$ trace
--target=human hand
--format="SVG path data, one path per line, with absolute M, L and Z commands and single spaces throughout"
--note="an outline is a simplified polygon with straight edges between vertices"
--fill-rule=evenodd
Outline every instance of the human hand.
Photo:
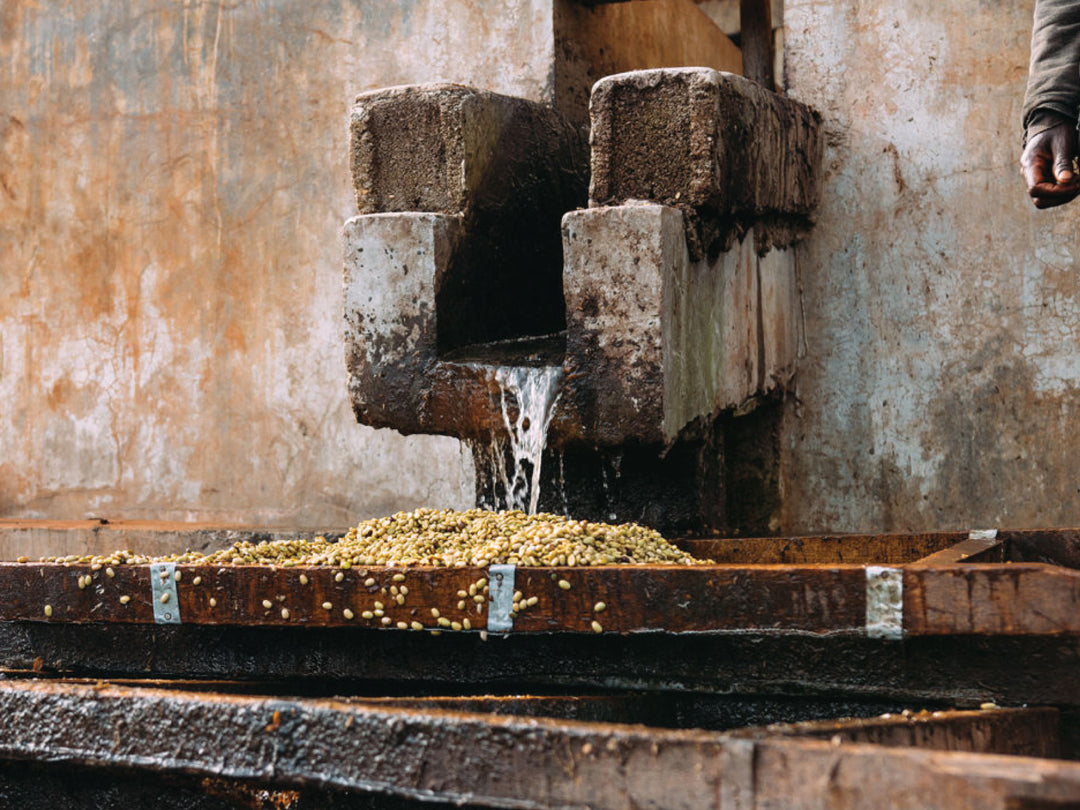
M 1080 195 L 1080 180 L 1074 167 L 1074 161 L 1078 153 L 1078 141 L 1076 125 L 1070 122 L 1058 124 L 1040 132 L 1029 139 L 1021 157 L 1021 169 L 1036 208 L 1043 209 L 1065 204 Z

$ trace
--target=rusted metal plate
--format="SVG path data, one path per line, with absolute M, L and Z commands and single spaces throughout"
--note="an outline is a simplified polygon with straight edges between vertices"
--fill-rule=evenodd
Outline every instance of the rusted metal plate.
M 516 808 L 604 808 L 651 807 L 729 810 L 733 807 L 928 808 L 999 808 L 1029 806 L 1017 802 L 1080 802 L 1080 763 L 1011 756 L 934 751 L 767 735 L 759 739 L 720 734 L 433 711 L 387 710 L 324 700 L 288 700 L 35 683 L 0 683 L 0 760 L 43 760 L 75 766 L 138 769 L 144 773 L 237 780 L 271 789 L 372 793 L 433 801 Z M 1039 712 L 993 713 L 986 721 L 1033 722 L 1041 722 Z

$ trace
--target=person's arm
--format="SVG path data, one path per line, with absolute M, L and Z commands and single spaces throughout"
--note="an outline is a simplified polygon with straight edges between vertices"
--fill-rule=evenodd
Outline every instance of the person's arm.
M 1080 182 L 1073 165 L 1078 149 L 1076 128 L 1080 105 L 1080 0 L 1036 0 L 1031 46 L 1031 58 L 1023 119 L 1025 145 L 1021 160 L 1023 174 L 1036 207 L 1045 208 L 1063 204 L 1080 195 Z

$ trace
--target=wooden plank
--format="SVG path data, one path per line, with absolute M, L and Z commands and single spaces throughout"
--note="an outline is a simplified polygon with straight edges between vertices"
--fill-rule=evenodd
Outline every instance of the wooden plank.
M 1080 680 L 1076 676 L 1080 639 L 1076 636 L 923 636 L 897 641 L 842 634 L 790 634 L 739 632 L 727 634 L 630 634 L 513 633 L 484 641 L 475 633 L 399 633 L 350 628 L 100 624 L 0 622 L 0 669 L 93 678 L 227 679 L 280 684 L 275 690 L 296 694 L 391 693 L 402 690 L 480 689 L 501 692 L 610 689 L 616 686 L 680 693 L 708 691 L 731 694 L 842 696 L 847 703 L 859 698 L 887 703 L 871 713 L 890 710 L 898 700 L 971 707 L 990 700 L 1002 705 L 1032 704 L 1080 707 Z M 833 714 L 860 712 L 838 706 Z M 1080 753 L 1080 738 L 1071 749 Z
M 673 541 L 696 557 L 712 559 L 721 564 L 792 564 L 845 563 L 898 564 L 915 562 L 969 540 L 970 532 L 942 532 L 870 534 L 832 534 L 786 537 L 714 538 L 678 538 Z M 1072 528 L 1049 529 L 997 530 L 997 539 L 1001 544 L 1003 559 L 998 559 L 996 550 L 990 549 L 988 561 L 1039 562 L 1080 569 L 1080 529 Z
M 556 3 L 554 87 L 555 108 L 573 120 L 587 125 L 590 89 L 595 82 L 606 76 L 627 71 L 669 67 L 706 67 L 738 74 L 742 73 L 742 57 L 738 48 L 714 22 L 690 0 L 637 0 L 633 2 L 599 3 Z
M 234 810 L 241 808 L 264 810 L 308 810 L 331 807 L 337 810 L 407 810 L 404 805 L 351 803 L 343 806 L 331 796 L 300 795 L 298 791 L 273 791 L 240 782 L 178 774 L 161 775 L 96 768 L 75 768 L 61 764 L 44 764 L 19 761 L 0 761 L 0 807 L 22 810 L 129 810 L 135 808 L 152 808 L 156 810 Z M 410 805 L 408 810 L 426 810 L 418 805 Z
M 904 748 L 773 736 L 753 740 L 729 734 L 442 712 L 370 708 L 329 700 L 273 699 L 52 684 L 0 682 L 0 760 L 60 761 L 90 768 L 130 769 L 161 776 L 184 774 L 245 781 L 271 789 L 332 790 L 345 797 L 364 792 L 431 801 L 525 808 L 589 808 L 663 807 L 672 810 L 729 810 L 733 807 L 938 808 L 1070 807 L 1080 803 L 1080 763 L 1027 757 Z
M 202 551 L 224 548 L 240 540 L 252 542 L 315 536 L 312 530 L 150 521 L 114 521 L 96 520 L 72 521 L 0 519 L 0 560 L 13 560 L 21 556 L 107 554 L 118 548 L 131 548 L 145 554 L 168 554 L 190 549 Z M 674 542 L 699 557 L 710 558 L 722 564 L 845 564 L 854 563 L 895 564 L 912 562 L 968 539 L 966 531 L 880 534 L 832 534 L 795 537 L 707 538 L 676 538 Z M 1004 545 L 1008 559 L 1018 562 L 1043 562 L 1080 569 L 1080 529 L 999 530 L 998 537 Z M 317 533 L 332 539 L 344 535 L 345 529 Z
M 865 575 L 861 566 L 763 567 L 603 566 L 563 568 L 517 568 L 515 589 L 521 593 L 523 604 L 532 597 L 537 602 L 513 616 L 513 632 L 702 632 L 747 631 L 861 633 L 865 625 Z M 489 570 L 473 568 L 340 569 L 256 566 L 176 566 L 180 620 L 187 625 L 351 627 L 444 631 L 458 628 L 478 630 L 487 628 L 489 600 L 483 593 Z M 89 566 L 37 563 L 0 563 L 0 621 L 155 623 L 149 565 L 125 565 L 93 571 Z M 479 584 L 481 593 L 474 598 L 468 591 Z
M 448 620 L 468 622 L 480 630 L 486 626 L 485 606 L 469 599 L 460 609 L 455 594 L 487 578 L 486 568 L 348 569 L 305 567 L 178 565 L 176 585 L 181 621 L 187 624 L 261 626 L 307 626 L 398 627 L 398 622 L 418 622 L 428 629 L 442 629 L 431 608 L 444 612 Z M 0 563 L 0 621 L 21 620 L 155 624 L 150 565 L 120 565 L 93 571 L 90 565 L 47 563 Z M 80 588 L 79 584 L 89 578 L 89 585 Z
M 903 622 L 905 635 L 944 635 L 973 633 L 988 635 L 1055 635 L 1080 633 L 1080 571 L 1036 564 L 962 565 L 943 567 L 907 566 L 903 574 Z
M 1035 758 L 897 748 L 869 745 L 834 745 L 828 742 L 771 739 L 749 744 L 744 756 L 752 758 L 754 769 L 744 794 L 752 803 L 747 807 L 827 807 L 833 810 L 858 810 L 887 807 L 892 808 L 968 810 L 1016 810 L 1020 808 L 1065 810 L 1080 807 L 1080 767 L 1077 763 Z
M 270 787 L 292 787 L 375 792 L 420 799 L 524 808 L 596 808 L 661 807 L 679 810 L 710 807 L 716 798 L 721 738 L 708 732 L 650 730 L 645 727 L 364 707 L 331 700 L 274 699 L 55 684 L 0 682 L 0 759 L 53 760 L 94 767 L 131 768 L 160 774 L 185 773 L 246 780 Z
M 734 736 L 760 740 L 776 737 L 785 737 L 828 740 L 833 743 L 858 743 L 980 753 L 1057 758 L 1061 756 L 1058 710 L 1047 707 L 1033 708 L 972 710 L 906 711 L 869 718 L 819 720 L 742 729 L 730 733 Z
M 865 573 L 859 566 L 828 566 L 801 568 L 783 566 L 737 567 L 620 566 L 616 567 L 549 569 L 518 568 L 517 574 L 523 595 L 539 595 L 539 604 L 518 615 L 514 622 L 514 632 L 590 631 L 595 620 L 606 632 L 631 633 L 643 631 L 692 632 L 748 631 L 861 633 L 865 625 Z M 558 579 L 571 584 L 569 591 L 559 588 Z M 594 611 L 598 602 L 605 603 L 603 613 Z
M 999 536 L 1006 542 L 1008 559 L 1017 562 L 1041 562 L 1073 568 L 1080 568 L 1080 529 L 1072 528 L 1012 530 L 999 531 Z
M 1005 547 L 1004 540 L 996 535 L 973 533 L 968 538 L 952 546 L 930 554 L 917 560 L 915 564 L 924 565 L 949 565 L 965 562 L 1005 562 Z
M 330 539 L 344 536 L 345 529 L 317 532 L 301 529 L 253 527 L 207 523 L 201 524 L 160 521 L 48 520 L 0 519 L 0 560 L 13 560 L 21 556 L 107 554 L 118 548 L 132 548 L 143 554 L 166 554 L 189 550 L 206 551 L 223 548 L 241 540 L 252 542 L 322 535 Z M 912 562 L 968 539 L 968 532 L 925 532 L 880 534 L 832 534 L 795 537 L 709 538 L 676 538 L 674 542 L 697 556 L 711 558 L 722 564 L 780 564 L 857 563 L 894 564 Z M 1080 569 L 1080 528 L 1000 530 L 997 537 L 1005 546 L 1007 559 L 1017 562 L 1042 562 Z
M 544 717 L 589 722 L 622 723 L 649 723 L 657 712 L 653 710 L 652 703 L 664 701 L 639 692 L 634 694 L 553 696 L 517 695 L 438 696 L 426 697 L 367 697 L 346 699 L 348 703 L 374 708 L 428 710 L 480 713 L 494 715 L 524 717 Z
M 931 532 L 933 533 L 879 534 L 875 535 L 851 534 L 780 537 L 680 539 L 673 541 L 697 558 L 711 560 L 724 565 L 748 565 L 771 564 L 797 565 L 838 564 L 863 564 L 892 565 L 913 562 L 932 553 L 948 548 L 967 538 L 967 532 Z
M 520 612 L 513 614 L 513 633 L 690 632 L 865 633 L 867 570 L 860 565 L 730 566 L 613 566 L 558 568 L 517 568 L 514 589 L 520 593 Z M 180 618 L 184 624 L 230 626 L 346 627 L 399 630 L 481 630 L 487 627 L 490 596 L 482 592 L 490 572 L 477 568 L 336 569 L 180 565 L 176 584 Z M 953 634 L 1014 635 L 1080 633 L 1080 571 L 1038 564 L 903 565 L 903 634 L 907 636 Z M 0 621 L 87 622 L 155 624 L 149 565 L 123 565 L 96 571 L 85 565 L 0 563 Z
M 771 90 L 775 90 L 774 69 L 774 47 L 771 0 L 740 0 L 740 44 L 743 57 L 743 75 Z
M 646 0 L 641 2 L 600 5 L 576 17 L 578 32 L 585 47 L 590 48 L 592 66 L 598 77 L 628 70 L 689 66 L 709 67 L 735 73 L 742 72 L 742 58 L 739 50 L 723 32 L 690 0 Z

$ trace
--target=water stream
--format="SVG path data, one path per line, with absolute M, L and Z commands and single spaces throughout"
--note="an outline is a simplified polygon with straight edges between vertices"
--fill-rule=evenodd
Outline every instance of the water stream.
M 494 501 L 501 500 L 496 493 L 504 493 L 506 509 L 522 509 L 531 515 L 537 511 L 539 499 L 541 464 L 552 414 L 559 397 L 562 368 L 558 366 L 501 366 L 493 368 L 493 376 L 500 389 L 502 415 L 506 432 L 505 437 L 493 437 L 489 447 L 473 446 L 474 453 L 482 452 L 487 459 L 492 478 L 490 489 Z M 503 505 L 494 502 L 478 504 L 489 509 Z M 516 405 L 516 412 L 512 420 L 511 415 Z

